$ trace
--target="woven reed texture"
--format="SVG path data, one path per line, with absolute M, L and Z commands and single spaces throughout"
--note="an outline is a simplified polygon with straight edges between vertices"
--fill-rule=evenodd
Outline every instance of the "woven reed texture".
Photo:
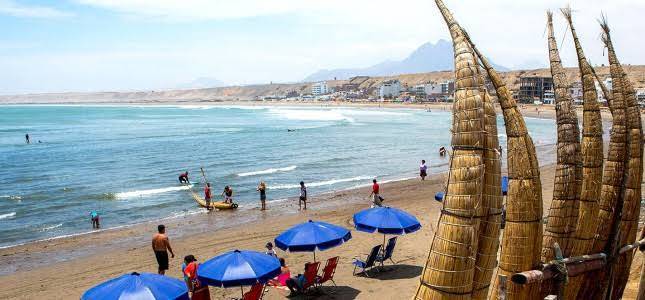
M 557 241 L 563 251 L 565 257 L 569 256 L 571 249 L 571 239 L 575 233 L 577 221 L 582 177 L 582 163 L 580 137 L 577 117 L 569 91 L 570 86 L 566 80 L 566 75 L 562 65 L 553 31 L 552 14 L 549 10 L 547 14 L 548 24 L 548 40 L 549 56 L 555 92 L 557 129 L 557 161 L 552 202 L 548 213 L 543 242 L 542 261 L 549 261 L 554 258 L 553 245 Z
M 481 219 L 478 236 L 478 250 L 475 265 L 475 271 L 473 279 L 473 284 L 472 299 L 487 299 L 492 276 L 497 265 L 497 254 L 499 249 L 503 198 L 501 188 L 501 163 L 500 159 L 496 112 L 490 95 L 484 86 L 484 80 L 481 69 L 478 84 L 480 86 L 484 107 L 485 118 L 484 163 L 485 167 L 482 198 L 483 213 Z
M 475 45 L 469 40 L 474 50 L 481 62 L 495 88 L 504 118 L 507 138 L 507 161 L 509 181 L 509 188 L 506 198 L 506 226 L 502 236 L 500 251 L 500 261 L 497 270 L 497 274 L 508 275 L 537 268 L 540 262 L 542 239 L 542 215 L 543 209 L 542 192 L 538 162 L 533 142 L 529 134 L 524 120 L 518 108 L 516 103 L 504 82 L 485 57 L 479 51 Z M 539 299 L 539 285 L 517 285 L 508 280 L 507 285 L 507 299 Z M 490 290 L 490 299 L 497 299 L 498 283 L 496 274 L 493 279 L 493 284 Z
M 618 245 L 622 245 L 634 243 L 636 239 L 640 210 L 641 196 L 641 185 L 643 169 L 642 164 L 643 147 L 641 115 L 634 88 L 621 66 L 622 78 L 626 108 L 626 121 L 628 133 L 628 142 L 626 160 L 626 165 L 624 187 L 624 201 L 618 235 Z M 624 255 L 619 256 L 618 261 L 616 262 L 612 285 L 612 299 L 619 299 L 621 298 L 628 280 L 630 267 L 633 259 L 634 252 L 629 252 Z
M 623 82 L 621 68 L 616 56 L 609 36 L 605 34 L 603 40 L 608 48 L 609 55 L 610 71 L 613 87 L 611 96 L 610 107 L 612 114 L 612 126 L 608 152 L 603 172 L 603 178 L 599 206 L 600 210 L 598 216 L 596 234 L 592 249 L 593 253 L 609 251 L 611 247 L 608 242 L 612 237 L 612 228 L 620 226 L 619 219 L 614 217 L 622 212 L 624 193 L 623 185 L 624 181 L 625 164 L 627 157 L 627 140 L 626 113 Z M 601 299 L 609 280 L 606 268 L 586 275 L 578 296 L 587 299 Z
M 583 92 L 583 127 L 581 147 L 583 174 L 578 216 L 575 234 L 571 243 L 572 243 L 570 256 L 577 256 L 591 253 L 599 208 L 598 199 L 601 192 L 603 158 L 603 136 L 602 119 L 600 111 L 592 68 L 586 58 L 575 29 L 570 8 L 566 8 L 561 10 L 569 25 L 577 53 Z M 580 275 L 569 279 L 565 295 L 565 299 L 577 299 L 577 295 L 585 276 Z
M 431 245 L 427 261 L 416 294 L 416 299 L 470 299 L 473 286 L 473 279 L 478 248 L 479 228 L 483 211 L 482 196 L 485 166 L 484 157 L 484 138 L 485 129 L 484 106 L 478 81 L 479 72 L 475 57 L 458 26 L 447 11 L 441 0 L 436 0 L 436 4 L 442 12 L 451 34 L 453 41 L 455 60 L 455 100 L 453 106 L 452 146 L 453 152 L 451 158 L 446 191 L 443 207 Z

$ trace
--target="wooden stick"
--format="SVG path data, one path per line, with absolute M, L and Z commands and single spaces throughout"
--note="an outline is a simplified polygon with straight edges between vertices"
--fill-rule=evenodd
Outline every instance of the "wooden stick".
M 600 269 L 606 266 L 607 262 L 607 255 L 603 253 L 599 253 L 595 254 L 565 258 L 561 261 L 566 265 L 569 276 L 574 276 L 591 271 Z M 533 270 L 517 273 L 512 275 L 511 280 L 513 283 L 520 284 L 529 284 L 553 278 L 558 273 L 554 271 L 555 263 L 551 262 L 552 263 L 543 264 L 541 270 Z M 618 254 L 620 255 L 637 248 L 645 250 L 645 238 L 632 244 L 621 247 Z M 642 282 L 645 282 L 644 274 L 642 277 Z M 645 284 L 640 287 L 645 290 Z M 640 298 L 644 300 L 645 298 Z

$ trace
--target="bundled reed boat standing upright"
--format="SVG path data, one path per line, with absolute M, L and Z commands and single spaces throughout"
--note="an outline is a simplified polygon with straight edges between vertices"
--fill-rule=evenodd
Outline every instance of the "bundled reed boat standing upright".
M 556 105 L 557 137 L 557 162 L 552 202 L 548 213 L 543 242 L 542 260 L 548 262 L 554 258 L 553 246 L 556 241 L 563 251 L 564 256 L 568 257 L 571 251 L 571 240 L 575 233 L 578 213 L 582 175 L 582 162 L 580 144 L 580 134 L 578 120 L 569 91 L 570 86 L 567 82 L 565 70 L 562 65 L 553 30 L 552 11 L 547 11 L 548 25 L 548 41 L 550 65 L 554 84 Z
M 473 283 L 472 299 L 487 299 L 489 289 L 492 276 L 497 265 L 497 255 L 499 248 L 499 239 L 501 226 L 503 199 L 501 187 L 501 167 L 497 126 L 497 118 L 491 95 L 488 92 L 484 84 L 484 78 L 481 71 L 478 77 L 478 81 L 484 106 L 485 129 L 484 142 L 484 161 L 485 167 L 482 198 L 482 205 L 483 209 L 481 219 L 478 236 L 478 246 Z
M 484 170 L 485 124 L 483 99 L 477 78 L 479 72 L 475 56 L 460 29 L 447 10 L 441 0 L 435 2 L 441 11 L 450 31 L 453 42 L 455 61 L 455 100 L 453 104 L 452 145 L 453 152 L 451 158 L 445 196 L 436 231 L 432 240 L 428 257 L 416 294 L 416 299 L 470 299 L 473 288 L 473 280 L 478 249 L 478 236 L 482 209 L 482 197 Z
M 609 254 L 616 248 L 616 242 L 610 242 L 615 236 L 620 224 L 620 215 L 623 207 L 624 191 L 624 176 L 627 153 L 627 135 L 625 101 L 623 93 L 624 89 L 621 69 L 609 37 L 604 33 L 603 38 L 608 49 L 611 75 L 613 88 L 611 92 L 611 97 L 608 101 L 612 115 L 612 124 L 608 152 L 604 167 L 597 222 L 597 227 L 592 253 L 603 252 Z M 609 267 L 585 275 L 583 286 L 580 290 L 578 296 L 587 299 L 602 299 L 609 280 Z
M 540 264 L 542 236 L 542 222 L 543 202 L 539 166 L 534 144 L 516 102 L 501 77 L 466 34 L 469 43 L 481 62 L 492 84 L 495 88 L 504 119 L 507 141 L 508 190 L 506 198 L 506 216 L 504 233 L 502 236 L 500 258 L 497 274 L 509 276 L 512 274 L 537 268 Z M 509 280 L 506 284 L 506 299 L 539 299 L 539 285 L 535 284 L 527 285 L 518 285 Z M 499 282 L 497 277 L 494 277 L 489 299 L 497 299 Z
M 593 244 L 599 207 L 598 200 L 601 191 L 603 158 L 603 132 L 602 121 L 595 84 L 593 70 L 586 58 L 578 38 L 573 22 L 570 7 L 561 10 L 569 25 L 576 50 L 582 85 L 583 97 L 583 127 L 581 147 L 582 161 L 582 172 L 583 176 L 577 223 L 575 233 L 571 241 L 571 256 L 590 254 Z M 565 295 L 567 299 L 576 299 L 583 280 L 584 275 L 569 278 Z
M 610 30 L 604 18 L 601 24 L 603 31 L 603 41 L 607 47 L 610 59 L 617 63 L 624 100 L 625 108 L 627 135 L 627 141 L 623 188 L 623 204 L 620 213 L 620 224 L 615 237 L 616 243 L 609 253 L 616 260 L 611 270 L 608 294 L 611 299 L 620 299 L 622 295 L 628 280 L 630 267 L 632 262 L 634 253 L 630 251 L 618 256 L 617 252 L 620 247 L 635 242 L 638 226 L 641 202 L 641 186 L 643 169 L 642 164 L 643 147 L 641 115 L 634 88 L 618 59 L 611 39 Z M 609 241 L 612 241 L 611 235 Z

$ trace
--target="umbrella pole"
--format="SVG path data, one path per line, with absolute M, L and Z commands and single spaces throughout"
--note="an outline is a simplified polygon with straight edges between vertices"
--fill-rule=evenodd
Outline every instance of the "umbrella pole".
M 316 250 L 313 251 L 314 263 L 316 262 L 315 251 Z
M 244 295 L 243 286 L 240 286 L 241 290 L 242 300 L 244 297 Z

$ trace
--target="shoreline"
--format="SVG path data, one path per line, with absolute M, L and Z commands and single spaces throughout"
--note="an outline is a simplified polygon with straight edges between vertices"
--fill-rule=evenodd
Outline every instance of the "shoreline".
M 386 205 L 401 208 L 415 215 L 423 226 L 418 232 L 400 237 L 395 254 L 399 271 L 384 273 L 388 284 L 375 286 L 374 280 L 352 276 L 351 258 L 365 252 L 374 244 L 382 242 L 382 236 L 378 234 L 367 234 L 353 230 L 352 216 L 355 212 L 369 207 L 370 203 L 366 198 L 369 193 L 369 187 L 360 187 L 313 196 L 309 202 L 307 211 L 299 212 L 297 201 L 285 201 L 280 205 L 269 206 L 269 211 L 262 212 L 257 209 L 248 210 L 250 217 L 243 223 L 229 222 L 239 214 L 222 211 L 210 214 L 198 214 L 164 223 L 177 257 L 171 260 L 168 276 L 179 278 L 180 257 L 193 253 L 200 261 L 233 249 L 249 249 L 262 251 L 264 244 L 292 225 L 312 219 L 333 223 L 352 229 L 353 238 L 348 242 L 349 246 L 341 246 L 320 253 L 321 260 L 336 254 L 341 257 L 336 275 L 340 291 L 334 295 L 343 298 L 366 298 L 376 295 L 391 298 L 399 297 L 400 293 L 412 293 L 415 288 L 427 254 L 427 250 L 442 204 L 434 199 L 434 193 L 443 189 L 446 173 L 432 174 L 425 182 L 417 178 L 381 184 Z M 156 263 L 150 249 L 149 240 L 157 225 L 151 222 L 131 227 L 45 242 L 36 243 L 0 250 L 0 266 L 13 266 L 13 271 L 0 274 L 0 298 L 15 298 L 24 299 L 45 298 L 49 295 L 60 295 L 54 298 L 78 298 L 83 291 L 98 283 L 127 272 L 156 272 Z M 311 259 L 311 253 L 286 253 L 279 250 L 279 255 L 286 258 L 292 267 L 292 272 L 300 272 L 300 266 Z M 541 166 L 544 190 L 544 198 L 550 201 L 555 164 Z M 239 289 L 219 289 L 210 287 L 214 299 L 239 295 Z M 20 290 L 11 288 L 31 279 L 39 278 L 39 284 L 26 286 Z M 282 299 L 282 295 L 271 289 L 265 299 Z M 56 260 L 61 255 L 68 255 L 68 259 Z
M 360 108 L 420 109 L 418 110 L 437 109 L 448 112 L 452 111 L 452 102 L 405 103 L 395 102 L 346 101 L 274 101 L 246 100 L 242 101 L 224 100 L 191 100 L 181 101 L 171 100 L 169 101 L 102 101 L 40 102 L 18 103 L 0 103 L 0 107 L 3 106 L 94 106 L 98 107 L 139 106 L 162 107 L 185 106 L 195 106 L 224 107 L 229 106 L 252 107 L 306 107 L 339 108 L 345 107 Z M 523 104 L 517 103 L 523 118 L 551 119 L 555 120 L 555 105 L 545 105 Z M 608 107 L 601 107 L 601 115 L 604 122 L 611 122 L 611 113 Z M 575 105 L 579 121 L 582 122 L 583 105 Z M 493 102 L 498 116 L 501 116 L 501 109 L 498 102 Z M 645 112 L 641 112 L 641 116 L 645 116 Z

